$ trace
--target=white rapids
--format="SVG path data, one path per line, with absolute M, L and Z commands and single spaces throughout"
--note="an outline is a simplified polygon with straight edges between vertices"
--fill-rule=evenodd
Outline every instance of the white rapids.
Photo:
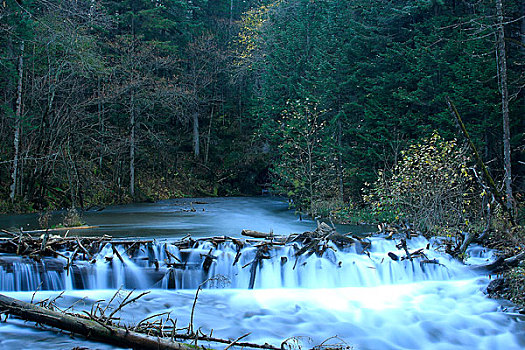
M 116 289 L 120 287 L 138 289 L 156 288 L 167 289 L 196 289 L 203 281 L 218 275 L 225 276 L 229 281 L 228 288 L 248 288 L 252 272 L 251 264 L 256 255 L 257 246 L 247 245 L 238 254 L 237 247 L 232 241 L 214 245 L 208 241 L 197 241 L 192 248 L 181 249 L 168 242 L 152 244 L 140 249 L 130 257 L 123 246 L 116 245 L 114 249 L 110 243 L 106 244 L 92 260 L 76 262 L 70 270 L 46 268 L 45 259 L 38 264 L 25 260 L 13 262 L 8 269 L 0 265 L 0 290 L 10 291 L 93 289 Z M 396 248 L 396 241 L 376 237 L 369 240 L 371 244 L 364 255 L 357 244 L 341 249 L 331 243 L 321 257 L 314 254 L 295 255 L 301 246 L 295 243 L 284 246 L 274 246 L 256 268 L 254 288 L 312 288 L 367 287 L 432 280 L 448 280 L 475 276 L 465 266 L 449 256 L 432 248 L 424 249 L 431 243 L 421 236 L 408 241 L 410 251 L 423 248 L 425 258 L 403 259 L 404 251 Z M 477 261 L 488 261 L 492 256 L 492 252 L 476 249 Z M 207 270 L 203 268 L 204 258 L 209 253 L 215 258 Z M 391 252 L 402 259 L 394 262 L 387 254 Z M 170 267 L 169 260 L 182 262 L 176 267 Z M 54 259 L 54 265 L 60 264 L 60 259 Z M 67 259 L 62 259 L 63 266 L 67 266 Z M 235 263 L 236 256 L 240 257 Z
M 131 258 L 121 251 L 124 261 L 103 258 L 114 253 L 109 245 L 101 250 L 96 263 L 87 265 L 75 273 L 55 272 L 47 283 L 48 289 L 67 290 L 58 303 L 66 307 L 78 301 L 76 309 L 89 309 L 96 300 L 109 300 L 119 286 L 153 290 L 121 314 L 122 321 L 131 324 L 158 313 L 169 311 L 181 327 L 188 324 L 197 287 L 208 278 L 219 275 L 227 277 L 227 284 L 210 283 L 200 292 L 195 313 L 194 327 L 218 337 L 235 339 L 247 333 L 246 341 L 279 345 L 288 338 L 283 348 L 311 348 L 321 344 L 337 344 L 361 349 L 525 349 L 525 323 L 522 316 L 501 311 L 503 305 L 486 297 L 483 291 L 489 281 L 488 276 L 476 275 L 469 268 L 433 248 L 423 250 L 427 257 L 394 261 L 388 255 L 389 251 L 402 258 L 404 251 L 396 249 L 396 242 L 374 236 L 368 254 L 358 254 L 354 247 L 339 249 L 334 246 L 319 257 L 314 254 L 295 258 L 293 246 L 279 247 L 270 251 L 270 259 L 263 260 L 256 270 L 254 289 L 248 289 L 251 262 L 255 256 L 256 247 L 243 247 L 238 263 L 233 264 L 237 251 L 233 243 L 224 243 L 216 247 L 206 241 L 185 252 L 164 241 Z M 70 349 L 76 346 L 86 346 L 98 349 L 114 349 L 114 347 L 59 335 L 53 331 L 29 327 L 20 321 L 11 318 L 0 326 L 0 349 Z M 33 292 L 19 290 L 34 290 L 46 277 L 40 268 L 38 272 L 22 264 L 10 270 L 0 268 L 0 286 L 4 294 L 28 301 L 33 297 Z M 482 263 L 493 259 L 493 253 L 480 247 L 475 247 L 469 251 L 471 263 Z M 158 261 L 164 276 L 155 281 L 146 272 L 148 259 Z M 165 251 L 187 262 L 186 269 L 170 269 L 163 265 L 168 258 Z M 426 247 L 430 242 L 419 236 L 408 241 L 410 251 Z M 206 273 L 202 268 L 203 258 L 211 250 L 215 258 Z M 58 295 L 52 291 L 38 291 L 35 296 L 36 300 Z M 80 282 L 85 289 L 73 289 Z M 427 262 L 435 259 L 439 264 Z

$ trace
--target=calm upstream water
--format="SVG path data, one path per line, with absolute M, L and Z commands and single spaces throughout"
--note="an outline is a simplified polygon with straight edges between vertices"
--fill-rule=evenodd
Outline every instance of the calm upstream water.
M 294 214 L 294 210 L 289 210 L 288 201 L 269 197 L 231 197 L 229 198 L 188 198 L 162 201 L 155 203 L 145 203 L 106 207 L 87 211 L 82 214 L 82 218 L 88 225 L 97 227 L 89 230 L 75 230 L 74 234 L 92 235 L 97 234 L 108 234 L 121 237 L 132 236 L 163 238 L 169 237 L 173 238 L 182 237 L 189 233 L 194 237 L 221 235 L 239 237 L 242 230 L 247 229 L 284 235 L 315 229 L 315 222 Z M 8 228 L 17 229 L 21 227 L 25 230 L 38 229 L 38 214 L 28 214 L 26 215 L 0 215 L 0 228 Z M 337 227 L 344 233 L 351 231 L 365 232 L 375 229 L 367 225 L 359 226 L 346 226 L 342 225 Z M 50 225 L 56 225 L 63 221 L 65 211 L 51 213 Z
M 424 247 L 428 260 L 436 259 L 439 264 L 425 263 L 423 258 L 395 261 L 388 257 L 389 252 L 404 256 L 395 246 L 398 242 L 377 237 L 370 238 L 369 254 L 364 254 L 354 246 L 342 249 L 332 246 L 321 256 L 314 255 L 295 257 L 298 246 L 291 245 L 275 248 L 256 270 L 254 289 L 249 289 L 251 273 L 250 262 L 254 259 L 257 247 L 248 244 L 239 251 L 235 244 L 227 241 L 216 246 L 204 241 L 198 242 L 190 249 L 179 248 L 170 242 L 189 233 L 194 237 L 221 235 L 239 237 L 242 229 L 288 234 L 316 229 L 313 221 L 299 219 L 283 200 L 268 198 L 219 198 L 175 200 L 151 204 L 109 207 L 101 211 L 88 212 L 83 216 L 86 223 L 97 227 L 94 233 L 155 238 L 154 242 L 133 254 L 121 246 L 116 246 L 124 261 L 114 258 L 114 248 L 108 244 L 99 251 L 94 264 L 78 262 L 67 274 L 63 269 L 37 268 L 27 262 L 18 261 L 7 267 L 0 267 L 0 292 L 28 302 L 39 284 L 50 290 L 35 293 L 35 301 L 57 296 L 60 289 L 66 291 L 58 303 L 65 308 L 75 303 L 75 310 L 89 310 L 97 300 L 109 300 L 119 287 L 152 291 L 121 314 L 122 322 L 135 323 L 149 316 L 169 311 L 179 327 L 188 325 L 197 286 L 209 277 L 224 276 L 222 283 L 215 283 L 200 292 L 194 319 L 194 327 L 218 337 L 235 339 L 247 333 L 246 341 L 279 345 L 288 338 L 284 348 L 311 348 L 320 344 L 340 344 L 359 349 L 525 349 L 525 321 L 520 315 L 502 312 L 500 303 L 486 298 L 483 291 L 489 281 L 487 276 L 475 274 L 465 266 L 441 253 L 437 243 L 420 237 L 408 241 L 410 251 Z M 77 346 L 84 346 L 94 349 L 116 349 L 105 344 L 91 343 L 10 318 L 7 323 L 0 323 L 0 349 L 71 349 Z M 0 228 L 16 227 L 36 228 L 37 216 L 0 217 Z M 478 264 L 494 259 L 493 252 L 474 246 L 470 251 L 469 263 Z M 338 226 L 338 232 L 370 231 L 372 227 Z M 216 258 L 208 269 L 203 269 L 203 257 L 211 250 Z M 167 263 L 173 256 L 185 263 L 183 268 L 170 267 Z M 152 260 L 161 264 L 157 271 L 151 268 Z M 55 259 L 54 265 L 61 264 L 60 259 Z M 94 235 L 93 230 L 81 234 Z M 240 251 L 239 261 L 233 264 Z M 52 219 L 60 220 L 60 213 Z

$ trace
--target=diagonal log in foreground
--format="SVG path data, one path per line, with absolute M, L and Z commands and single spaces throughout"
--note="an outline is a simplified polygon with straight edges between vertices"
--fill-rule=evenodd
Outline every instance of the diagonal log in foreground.
M 186 344 L 173 341 L 164 338 L 154 337 L 120 328 L 109 325 L 104 325 L 89 319 L 71 315 L 48 309 L 0 294 L 0 313 L 15 315 L 25 320 L 35 322 L 79 334 L 91 339 L 123 347 L 148 350 L 195 350 L 195 348 Z

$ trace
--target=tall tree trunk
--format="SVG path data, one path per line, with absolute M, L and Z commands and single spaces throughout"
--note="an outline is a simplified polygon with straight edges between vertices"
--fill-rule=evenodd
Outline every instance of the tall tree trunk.
M 525 1 L 521 1 L 521 37 L 521 44 L 522 42 L 521 53 L 524 57 L 525 55 Z M 522 91 L 522 107 L 525 112 L 525 91 Z M 524 130 L 525 128 L 525 118 L 522 118 L 522 123 Z
M 339 189 L 339 198 L 342 204 L 344 201 L 344 189 L 343 172 L 342 149 L 342 123 L 340 118 L 338 118 L 337 121 L 337 144 L 338 142 L 337 158 L 338 162 L 337 167 L 337 173 Z
M 233 0 L 230 0 L 230 15 L 229 24 L 230 30 L 231 32 L 231 28 L 233 24 Z
M 63 160 L 66 173 L 68 180 L 69 187 L 71 200 L 71 208 L 75 208 L 76 206 L 76 200 L 77 196 L 75 191 L 76 187 L 74 184 L 73 176 L 71 172 L 72 172 L 73 164 L 70 152 L 70 142 L 69 139 L 66 147 L 63 152 Z
M 522 53 L 525 54 L 525 1 L 522 1 L 521 4 L 521 42 L 523 45 L 523 47 L 521 49 Z
M 214 111 L 214 107 L 212 104 L 211 110 L 207 136 L 205 154 L 204 159 L 204 163 L 207 164 L 209 156 L 210 145 L 211 141 L 211 132 L 213 119 Z
M 197 110 L 194 112 L 192 117 L 193 121 L 193 141 L 194 155 L 196 159 L 200 154 L 200 143 L 199 126 L 199 122 L 198 118 L 199 114 Z
M 309 208 L 310 214 L 315 214 L 312 212 L 312 208 L 314 204 L 314 197 L 313 176 L 313 145 L 307 145 L 308 149 L 308 174 L 309 196 Z
M 136 117 L 135 115 L 136 111 L 135 100 L 135 70 L 136 68 L 135 63 L 135 59 L 132 57 L 135 53 L 135 48 L 136 38 L 135 33 L 134 20 L 135 14 L 133 14 L 131 20 L 132 45 L 131 50 L 131 56 L 130 58 L 132 63 L 131 70 L 131 83 L 130 110 L 130 174 L 130 188 L 129 188 L 131 197 L 134 199 L 135 195 L 135 146 L 136 148 L 135 131 Z
M 97 80 L 97 99 L 98 97 L 97 106 L 97 112 L 100 130 L 102 148 L 99 153 L 99 169 L 102 170 L 103 162 L 103 156 L 105 148 L 105 136 L 104 113 L 104 106 L 102 102 L 103 94 L 100 81 L 100 76 Z
M 10 198 L 13 202 L 14 200 L 17 188 L 18 168 L 20 149 L 20 137 L 21 125 L 22 103 L 23 74 L 23 64 L 24 44 L 23 40 L 20 45 L 20 53 L 18 65 L 18 83 L 17 92 L 16 109 L 15 116 L 14 139 L 14 153 L 12 175 L 12 183 L 10 189 Z
M 131 95 L 130 116 L 130 125 L 131 129 L 130 134 L 130 194 L 133 199 L 135 195 L 135 141 L 136 143 L 135 136 L 135 114 L 134 95 L 133 91 Z
M 507 69 L 505 47 L 504 19 L 503 16 L 502 0 L 496 0 L 497 24 L 497 49 L 498 69 L 502 102 L 503 132 L 504 160 L 505 178 L 504 178 L 506 197 L 506 204 L 509 211 L 513 211 L 514 205 L 512 189 L 511 155 L 510 142 L 509 100 L 507 82 Z

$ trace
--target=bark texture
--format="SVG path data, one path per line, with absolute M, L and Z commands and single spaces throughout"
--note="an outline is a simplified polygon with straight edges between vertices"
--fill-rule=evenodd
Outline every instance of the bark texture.
M 155 350 L 159 350 L 163 349 L 170 350 L 194 350 L 195 348 L 185 344 L 165 339 L 149 336 L 117 327 L 102 324 L 87 318 L 79 317 L 48 309 L 0 294 L 0 312 L 17 316 L 25 320 L 35 322 L 85 336 L 90 339 L 101 341 L 105 343 L 112 344 L 123 347 L 130 347 L 134 349 Z
M 14 139 L 13 144 L 14 148 L 14 152 L 12 174 L 12 183 L 10 189 L 10 199 L 13 200 L 16 194 L 18 174 L 18 168 L 20 149 L 20 134 L 21 126 L 22 104 L 23 75 L 23 63 L 24 45 L 24 41 L 20 45 L 20 54 L 18 62 L 18 83 L 17 92 L 16 109 L 15 116 Z
M 514 211 L 512 187 L 511 155 L 510 142 L 509 100 L 507 78 L 507 67 L 505 47 L 504 21 L 503 12 L 502 0 L 496 0 L 497 22 L 497 51 L 498 69 L 502 103 L 503 133 L 504 159 L 505 180 L 506 206 L 509 211 Z

